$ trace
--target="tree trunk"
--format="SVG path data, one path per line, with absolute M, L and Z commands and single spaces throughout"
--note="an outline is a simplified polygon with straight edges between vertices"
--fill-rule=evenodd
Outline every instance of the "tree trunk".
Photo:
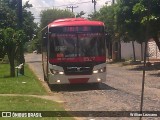
M 135 50 L 134 41 L 132 41 L 133 53 L 133 60 L 136 61 Z
M 8 57 L 10 64 L 10 75 L 11 77 L 15 77 L 15 62 L 14 64 L 15 56 L 15 51 L 16 47 L 13 43 L 12 47 L 7 47 L 6 49 Z
M 13 57 L 10 63 L 10 75 L 11 77 L 15 77 L 15 70 L 14 59 Z
M 118 46 L 118 59 L 121 60 L 121 42 L 119 37 Z
M 109 59 L 113 58 L 112 57 L 112 42 L 110 40 L 108 49 Z
M 8 52 L 8 57 L 10 64 L 10 75 L 11 77 L 15 77 L 15 70 L 14 57 L 14 53 L 13 55 L 11 51 L 9 54 Z
M 143 49 L 143 41 L 141 44 L 141 61 L 145 60 L 144 59 L 143 56 L 144 56 L 143 52 L 144 54 Z

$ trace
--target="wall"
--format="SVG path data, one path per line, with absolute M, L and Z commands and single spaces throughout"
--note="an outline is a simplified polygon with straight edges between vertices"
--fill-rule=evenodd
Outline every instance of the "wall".
M 121 42 L 121 58 L 124 59 L 129 60 L 133 59 L 133 55 L 134 57 L 133 53 L 133 49 L 132 42 L 127 43 Z M 134 42 L 135 52 L 136 60 L 141 60 L 141 44 L 137 43 L 138 42 Z M 143 45 L 143 52 L 144 50 L 144 43 Z

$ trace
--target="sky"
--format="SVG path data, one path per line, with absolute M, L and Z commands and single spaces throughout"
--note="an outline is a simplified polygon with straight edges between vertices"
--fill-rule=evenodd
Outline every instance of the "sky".
M 40 18 L 40 14 L 41 10 L 48 9 L 56 8 L 61 9 L 67 9 L 67 5 L 69 7 L 71 6 L 78 7 L 74 9 L 73 8 L 74 14 L 80 13 L 78 12 L 83 11 L 86 13 L 84 17 L 88 16 L 87 15 L 92 13 L 93 11 L 94 13 L 94 3 L 93 5 L 92 0 L 22 0 L 23 5 L 26 1 L 30 1 L 28 2 L 34 6 L 29 10 L 33 13 L 33 14 L 35 18 L 35 22 L 39 22 Z M 103 7 L 107 1 L 109 5 L 110 4 L 111 4 L 110 0 L 96 0 L 97 4 L 96 2 L 96 8 L 97 12 L 101 7 Z M 71 10 L 70 8 L 69 10 Z

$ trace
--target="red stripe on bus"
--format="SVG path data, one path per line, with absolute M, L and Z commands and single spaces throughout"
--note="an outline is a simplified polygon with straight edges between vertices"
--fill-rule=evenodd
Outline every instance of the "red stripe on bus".
M 70 84 L 74 84 L 87 83 L 89 79 L 90 78 L 71 78 L 73 79 L 68 79 L 70 83 Z
M 64 57 L 60 58 L 55 58 L 49 59 L 50 64 L 51 63 L 55 63 L 68 62 L 105 62 L 106 61 L 106 57 L 104 56 L 98 56 L 94 57 L 82 57 L 68 58 L 62 58 Z

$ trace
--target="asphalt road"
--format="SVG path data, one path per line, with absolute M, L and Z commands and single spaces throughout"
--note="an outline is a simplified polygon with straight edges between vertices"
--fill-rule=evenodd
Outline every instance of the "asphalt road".
M 64 101 L 64 106 L 66 110 L 77 111 L 139 111 L 140 109 L 141 96 L 142 76 L 142 71 L 141 67 L 133 66 L 123 66 L 123 67 L 117 64 L 108 64 L 107 67 L 107 73 L 106 77 L 107 79 L 105 83 L 101 84 L 100 83 L 100 88 L 96 88 L 95 85 L 71 85 L 59 86 L 57 89 L 55 86 L 51 86 L 50 89 L 53 92 L 58 91 L 58 93 L 61 97 L 62 101 Z M 160 72 L 151 68 L 146 71 L 145 82 L 144 102 L 143 107 L 143 111 L 160 111 L 160 76 L 156 73 Z M 26 63 L 28 63 L 39 78 L 43 79 L 42 69 L 41 64 L 41 55 L 39 54 L 27 54 L 25 55 L 26 61 Z M 91 113 L 90 117 L 84 118 L 84 117 L 81 119 L 92 120 L 139 120 L 139 117 L 120 117 L 122 118 L 114 117 L 110 118 L 106 117 L 92 117 Z M 160 117 L 143 117 L 143 119 L 141 120 L 160 120 Z

